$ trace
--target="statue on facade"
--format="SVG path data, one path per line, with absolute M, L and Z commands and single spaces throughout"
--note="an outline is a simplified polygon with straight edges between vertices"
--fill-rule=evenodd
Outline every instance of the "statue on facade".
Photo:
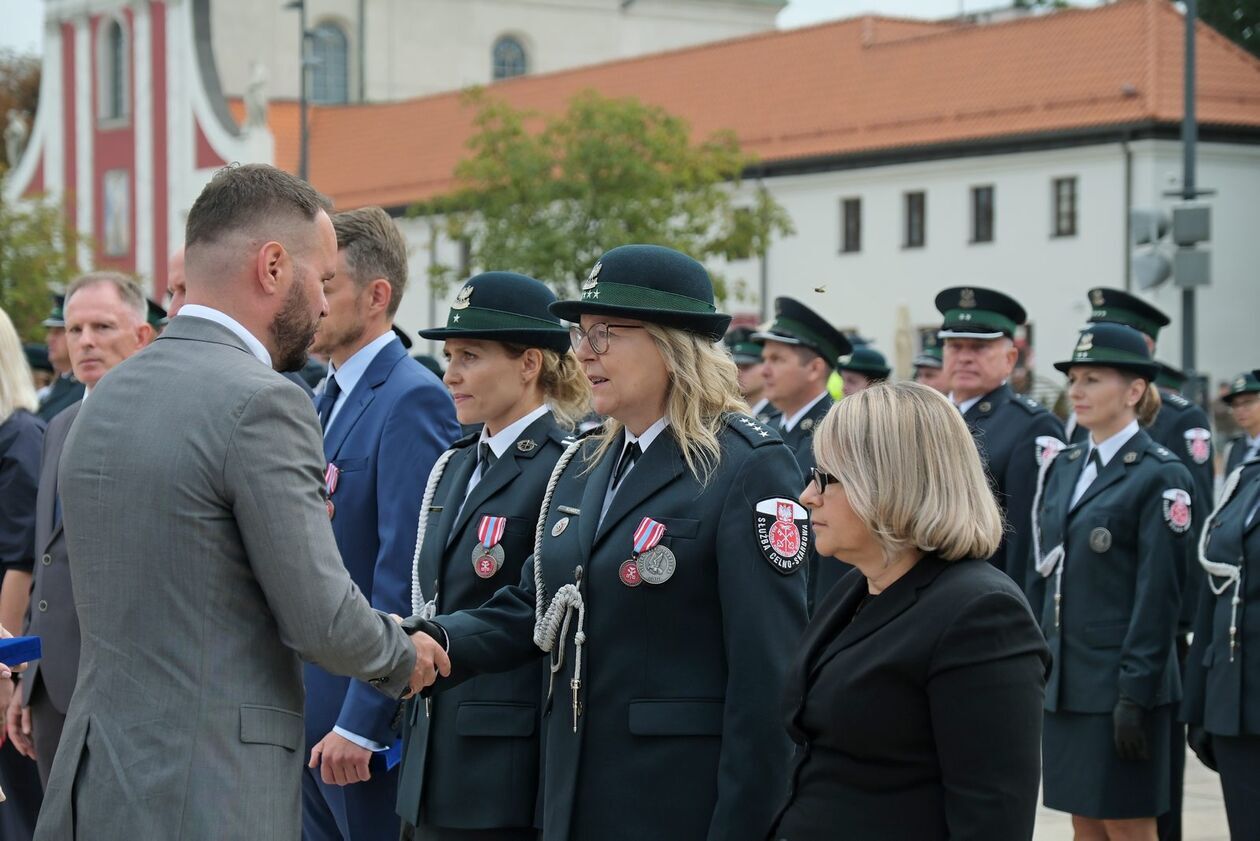
M 7 123 L 4 133 L 5 147 L 9 169 L 15 168 L 25 150 L 29 132 L 24 113 L 18 109 L 9 109 L 7 113 Z
M 266 90 L 268 75 L 265 66 L 256 61 L 251 63 L 251 73 L 244 97 L 246 109 L 245 129 L 265 129 L 267 125 L 267 114 L 268 102 Z

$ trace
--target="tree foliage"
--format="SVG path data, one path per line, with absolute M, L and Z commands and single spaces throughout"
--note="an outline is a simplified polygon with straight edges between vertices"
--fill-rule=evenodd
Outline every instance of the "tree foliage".
M 793 233 L 787 213 L 762 189 L 742 198 L 735 190 L 753 159 L 742 151 L 733 133 L 724 132 L 694 143 L 688 123 L 661 108 L 630 99 L 612 99 L 591 91 L 576 95 L 562 115 L 546 116 L 519 110 L 476 89 L 466 95 L 466 105 L 477 108 L 469 156 L 456 169 L 459 188 L 454 194 L 413 207 L 413 215 L 441 217 L 446 234 L 467 243 L 472 266 L 518 271 L 548 282 L 561 295 L 570 294 L 605 250 L 638 241 L 674 247 L 700 260 L 744 259 L 765 253 L 773 236 Z M 439 265 L 433 279 L 438 285 L 457 279 L 458 267 Z M 720 298 L 732 291 L 714 274 Z
M 1200 19 L 1242 47 L 1253 55 L 1260 57 L 1260 0 L 1198 0 L 1198 15 Z
M 74 255 L 76 247 L 87 247 L 67 219 L 63 210 L 57 203 L 47 200 L 30 201 L 15 205 L 6 203 L 0 193 L 0 306 L 9 314 L 24 341 L 42 341 L 44 331 L 39 322 L 48 315 L 51 290 L 63 288 L 78 272 Z
M 32 125 L 38 102 L 40 78 L 40 63 L 37 57 L 15 53 L 8 49 L 0 49 L 0 131 L 7 123 L 7 115 L 12 108 L 25 114 L 28 128 Z M 7 150 L 4 143 L 0 143 L 0 170 L 12 167 L 16 162 L 7 161 Z

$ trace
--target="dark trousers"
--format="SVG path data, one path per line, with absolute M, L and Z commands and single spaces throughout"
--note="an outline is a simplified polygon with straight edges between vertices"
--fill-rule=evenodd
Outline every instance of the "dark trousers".
M 398 769 L 386 770 L 385 755 L 378 753 L 372 756 L 369 766 L 371 780 L 344 786 L 323 784 L 319 769 L 303 768 L 302 792 L 303 808 L 303 841 L 380 841 L 395 838 L 399 831 L 399 818 L 395 812 Z
M 35 747 L 39 774 L 43 787 L 47 785 L 53 762 L 60 741 L 66 718 L 53 704 L 42 681 L 36 677 L 36 684 L 32 689 L 29 706 L 32 722 L 32 738 Z
M 1171 725 L 1173 729 L 1170 743 L 1171 753 L 1169 767 L 1171 776 L 1169 790 L 1169 811 L 1157 817 L 1157 828 L 1159 841 L 1182 841 L 1182 810 L 1186 753 L 1186 726 L 1174 716 Z M 1185 663 L 1189 647 L 1185 634 L 1179 634 L 1176 640 L 1179 666 L 1184 679 Z
M 475 830 L 448 829 L 425 826 L 418 828 L 405 823 L 400 838 L 404 841 L 536 841 L 541 836 L 537 830 L 505 829 Z
M 29 841 L 33 836 L 37 816 L 42 803 L 43 792 L 35 763 L 20 754 L 7 740 L 0 750 L 0 785 L 8 800 L 0 806 L 0 840 L 5 841 Z
M 1260 736 L 1244 736 L 1234 737 L 1213 735 L 1212 744 L 1220 775 L 1231 839 L 1260 839 Z

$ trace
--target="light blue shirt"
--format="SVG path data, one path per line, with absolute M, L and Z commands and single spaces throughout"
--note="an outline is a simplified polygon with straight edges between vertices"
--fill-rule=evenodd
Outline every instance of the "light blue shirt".
M 330 361 L 328 377 L 336 379 L 341 391 L 331 411 L 325 433 L 333 427 L 334 423 L 346 401 L 380 351 L 396 337 L 391 328 L 387 329 L 384 333 L 363 347 L 350 357 L 341 367 L 334 369 Z
M 272 358 L 266 347 L 247 329 L 232 317 L 221 311 L 207 306 L 194 304 L 186 304 L 178 310 L 177 318 L 188 316 L 211 321 L 225 327 L 243 341 L 254 356 L 269 367 L 272 367 Z

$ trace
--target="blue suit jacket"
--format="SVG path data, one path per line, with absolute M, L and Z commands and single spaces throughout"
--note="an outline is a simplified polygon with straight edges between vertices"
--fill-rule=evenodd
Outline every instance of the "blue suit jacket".
M 349 575 L 376 609 L 405 616 L 410 614 L 410 579 L 417 520 L 427 477 L 435 461 L 459 435 L 452 399 L 437 377 L 410 359 L 397 338 L 381 350 L 344 402 L 324 438 L 325 458 L 340 469 L 339 481 L 332 498 L 336 512 L 331 525 Z M 304 669 L 307 694 L 305 721 L 308 750 L 336 726 L 381 744 L 390 744 L 396 739 L 390 728 L 398 704 L 367 684 L 331 674 L 309 663 Z

